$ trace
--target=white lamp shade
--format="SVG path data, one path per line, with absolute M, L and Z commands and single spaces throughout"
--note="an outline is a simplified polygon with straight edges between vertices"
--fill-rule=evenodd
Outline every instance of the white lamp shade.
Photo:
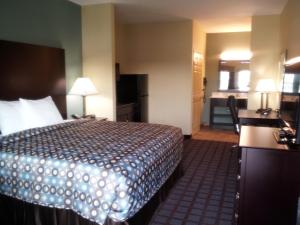
M 82 78 L 77 78 L 71 89 L 69 93 L 71 95 L 75 95 L 86 96 L 91 95 L 99 93 L 98 92 L 96 88 L 90 79 L 85 77 L 80 77 Z
M 272 92 L 276 92 L 276 89 L 274 81 L 271 79 L 262 79 L 257 83 L 256 90 L 256 91 L 265 93 Z

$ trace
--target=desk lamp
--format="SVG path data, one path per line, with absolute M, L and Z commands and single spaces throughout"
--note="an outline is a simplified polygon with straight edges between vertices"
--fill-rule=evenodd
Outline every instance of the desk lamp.
M 83 116 L 87 115 L 86 114 L 86 96 L 97 94 L 98 92 L 96 88 L 90 79 L 86 77 L 80 77 L 82 78 L 77 78 L 71 89 L 69 93 L 71 95 L 77 95 L 82 96 L 83 102 Z
M 271 111 L 271 108 L 269 108 L 269 95 L 271 92 L 275 92 L 276 90 L 274 81 L 271 79 L 262 79 L 257 83 L 256 90 L 256 91 L 261 93 L 261 103 L 260 108 L 255 112 L 259 113 L 263 113 L 266 112 Z M 264 108 L 264 105 L 264 95 L 266 95 L 266 104 Z

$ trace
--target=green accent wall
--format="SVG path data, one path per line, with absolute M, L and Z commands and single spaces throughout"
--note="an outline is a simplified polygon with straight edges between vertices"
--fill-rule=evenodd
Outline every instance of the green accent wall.
M 65 51 L 66 75 L 67 79 L 67 91 L 70 89 L 77 76 L 82 76 L 82 57 L 81 24 L 81 8 L 80 6 L 66 0 L 1 0 L 0 5 L 0 39 L 49 46 L 63 48 Z M 75 113 L 81 113 L 81 102 L 78 98 L 68 96 L 68 114 Z

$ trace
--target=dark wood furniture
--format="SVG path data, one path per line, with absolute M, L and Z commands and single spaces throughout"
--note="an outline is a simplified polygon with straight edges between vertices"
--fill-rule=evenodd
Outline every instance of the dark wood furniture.
M 293 125 L 295 125 L 297 114 L 297 110 L 299 98 L 300 97 L 298 93 L 286 93 L 282 92 L 281 94 L 280 111 L 280 115 L 282 119 L 288 122 Z
M 117 121 L 123 121 L 144 122 L 148 122 L 148 74 L 120 74 L 120 67 L 119 63 L 116 63 L 116 94 L 117 106 L 116 110 L 117 116 Z
M 0 100 L 17 100 L 18 98 L 39 99 L 51 95 L 59 110 L 63 117 L 66 118 L 67 114 L 66 105 L 66 90 L 65 67 L 64 49 L 42 46 L 15 42 L 0 40 Z
M 247 125 L 264 126 L 279 127 L 280 119 L 278 113 L 274 111 L 271 111 L 269 114 L 265 115 L 258 113 L 257 114 L 255 110 L 251 110 L 241 109 L 238 112 L 238 116 L 240 125 Z
M 299 210 L 300 176 L 300 151 L 290 149 L 287 145 L 277 144 L 273 135 L 276 128 L 266 127 L 242 126 L 241 129 L 239 145 L 241 149 L 240 164 L 240 170 L 237 178 L 238 182 L 238 188 L 236 196 L 237 202 L 237 210 L 235 216 L 239 225 L 294 225 L 299 224 L 300 220 L 297 211 Z
M 225 97 L 211 97 L 210 100 L 210 127 L 213 127 L 214 125 L 229 126 L 233 126 L 233 123 L 231 119 L 231 115 L 228 107 L 227 106 L 227 96 Z M 238 109 L 242 109 L 247 108 L 247 98 L 236 98 L 236 105 Z
M 281 116 L 284 120 L 288 122 L 294 127 L 297 120 L 297 114 L 298 102 L 300 98 L 299 86 L 300 84 L 300 62 L 299 62 L 292 65 L 286 65 L 285 68 L 285 73 L 282 82 L 282 90 L 281 95 L 280 110 Z
M 135 111 L 136 111 L 135 108 L 136 103 L 127 103 L 129 104 L 125 104 L 117 105 L 117 121 L 121 122 L 125 122 L 134 121 Z

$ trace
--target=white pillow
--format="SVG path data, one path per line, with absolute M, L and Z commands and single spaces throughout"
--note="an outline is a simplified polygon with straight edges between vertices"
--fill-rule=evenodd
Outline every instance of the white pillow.
M 20 98 L 20 99 L 22 114 L 24 121 L 26 129 L 51 125 L 61 123 L 63 122 L 63 119 L 58 110 L 55 104 L 50 96 L 47 97 L 42 99 L 36 100 L 29 100 Z
M 0 127 L 1 133 L 2 135 L 6 135 L 20 131 L 26 129 L 23 120 L 21 112 L 21 105 L 19 101 L 0 101 Z

